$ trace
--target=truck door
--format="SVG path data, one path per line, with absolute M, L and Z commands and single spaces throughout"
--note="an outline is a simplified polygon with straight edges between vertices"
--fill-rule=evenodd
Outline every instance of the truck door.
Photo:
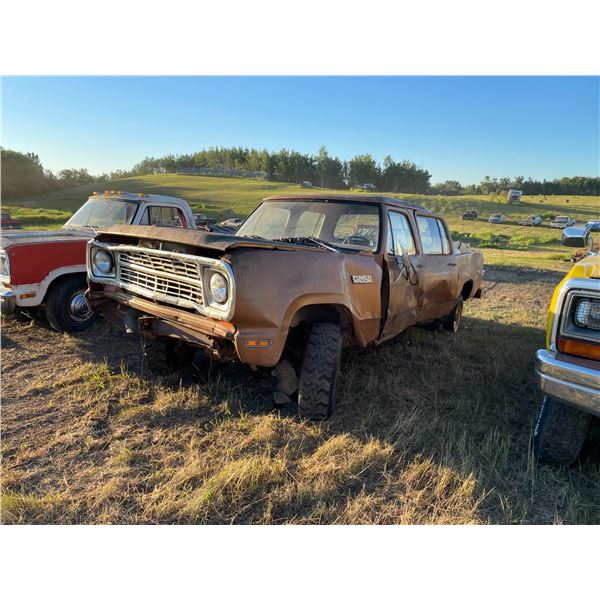
M 433 216 L 417 215 L 416 218 L 422 250 L 423 263 L 422 274 L 422 280 L 424 299 L 424 319 L 436 318 L 446 315 L 451 309 L 458 295 L 458 277 L 457 262 L 448 233 L 442 220 Z
M 388 210 L 386 218 L 387 235 L 386 239 L 384 287 L 382 296 L 382 307 L 385 312 L 385 320 L 381 336 L 381 340 L 390 337 L 415 324 L 419 317 L 423 300 L 420 273 L 422 266 L 421 257 L 418 253 L 413 229 L 407 215 L 403 212 L 395 210 Z

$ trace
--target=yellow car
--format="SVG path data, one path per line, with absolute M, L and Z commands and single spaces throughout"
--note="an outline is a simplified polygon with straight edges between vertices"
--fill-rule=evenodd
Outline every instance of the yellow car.
M 586 437 L 592 416 L 600 417 L 600 255 L 591 255 L 577 263 L 555 289 L 550 306 L 546 337 L 546 349 L 539 350 L 536 355 L 536 375 L 538 384 L 545 395 L 534 432 L 534 451 L 540 460 L 568 466 L 577 460 Z M 563 235 L 563 244 L 574 247 L 583 247 L 589 243 L 589 232 L 568 228 Z

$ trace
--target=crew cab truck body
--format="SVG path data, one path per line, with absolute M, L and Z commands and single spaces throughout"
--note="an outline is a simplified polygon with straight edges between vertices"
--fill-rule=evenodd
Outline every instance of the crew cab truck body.
M 95 316 L 85 299 L 86 281 L 86 246 L 88 241 L 102 228 L 118 223 L 156 225 L 191 228 L 196 228 L 190 206 L 183 200 L 172 197 L 111 191 L 93 194 L 60 230 L 3 232 L 0 241 L 0 295 L 2 311 L 10 313 L 18 307 L 32 308 L 44 305 L 47 318 L 52 327 L 60 331 L 82 331 L 93 323 Z
M 534 432 L 534 450 L 541 460 L 568 466 L 576 461 L 584 444 L 592 417 L 600 417 L 600 255 L 590 255 L 577 263 L 555 289 L 551 302 L 548 319 L 546 337 L 546 348 L 537 351 L 535 369 L 538 385 L 545 395 Z M 579 228 L 571 227 L 563 234 L 563 244 L 572 247 L 585 247 L 589 242 L 588 232 Z
M 443 218 L 419 207 L 379 196 L 313 195 L 297 197 L 267 197 L 233 235 L 115 226 L 88 243 L 88 297 L 93 307 L 110 319 L 118 319 L 130 333 L 140 330 L 144 343 L 144 356 L 151 369 L 164 374 L 194 347 L 216 360 L 236 359 L 253 367 L 279 368 L 286 362 L 287 377 L 277 385 L 290 397 L 297 393 L 299 413 L 309 419 L 325 419 L 332 413 L 342 346 L 364 347 L 379 343 L 420 322 L 438 322 L 441 328 L 457 331 L 464 301 L 480 294 L 483 266 L 482 254 L 453 242 Z

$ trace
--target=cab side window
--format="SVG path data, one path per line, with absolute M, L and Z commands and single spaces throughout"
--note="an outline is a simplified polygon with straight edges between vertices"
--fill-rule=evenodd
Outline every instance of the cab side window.
M 140 224 L 145 225 L 155 225 L 175 227 L 183 227 L 183 221 L 179 211 L 176 207 L 156 206 L 148 206 L 145 211 Z
M 388 246 L 387 250 L 389 254 L 400 256 L 405 252 L 409 255 L 415 255 L 416 251 L 415 242 L 411 228 L 407 218 L 404 214 L 392 211 L 388 212 L 389 223 L 388 240 Z
M 438 255 L 443 254 L 443 247 L 442 238 L 438 224 L 438 220 L 432 217 L 417 216 L 417 223 L 422 246 L 424 254 L 431 255 Z

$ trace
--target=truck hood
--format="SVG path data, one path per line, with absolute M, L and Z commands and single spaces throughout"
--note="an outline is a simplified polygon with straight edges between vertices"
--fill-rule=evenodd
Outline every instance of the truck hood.
M 128 238 L 146 239 L 215 250 L 224 253 L 235 248 L 263 248 L 300 251 L 323 252 L 329 253 L 327 249 L 275 241 L 255 239 L 251 238 L 225 234 L 156 226 L 144 226 L 116 225 L 101 232 L 97 239 L 103 240 L 108 237 L 115 243 L 117 237 Z
M 15 245 L 23 244 L 59 242 L 91 239 L 94 235 L 93 231 L 82 229 L 62 229 L 56 230 L 39 230 L 17 231 L 2 231 L 0 239 L 0 247 L 5 248 Z

